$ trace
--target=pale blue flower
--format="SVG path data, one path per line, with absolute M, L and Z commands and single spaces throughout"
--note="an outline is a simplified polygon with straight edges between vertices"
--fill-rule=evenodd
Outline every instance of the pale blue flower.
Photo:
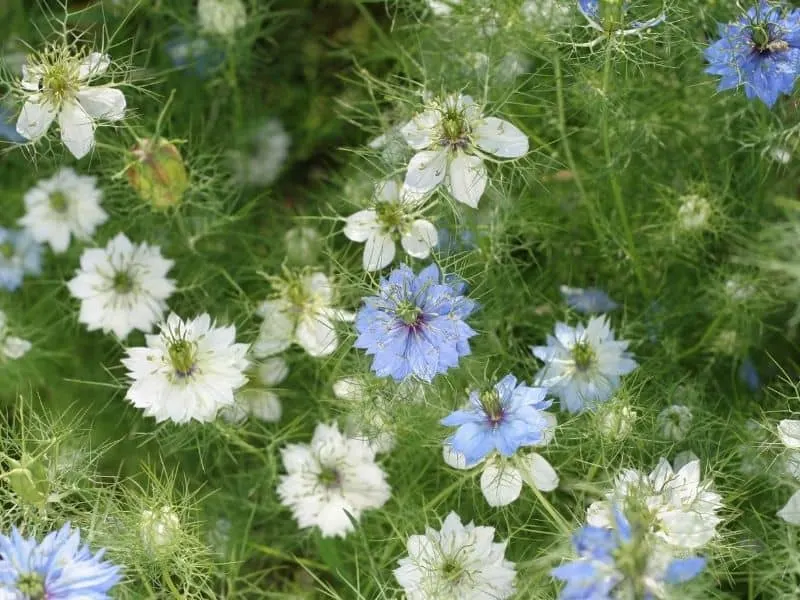
M 186 32 L 179 29 L 172 29 L 173 34 L 165 44 L 165 50 L 173 65 L 179 68 L 184 69 L 199 77 L 206 77 L 224 63 L 225 55 L 223 50 L 215 46 L 205 38 L 193 36 L 190 32 Z
M 372 369 L 380 377 L 390 376 L 397 381 L 412 376 L 429 383 L 436 374 L 445 372 L 458 364 L 460 357 L 471 353 L 468 340 L 477 333 L 464 321 L 477 307 L 476 303 L 463 295 L 465 284 L 447 277 L 443 279 L 437 266 L 431 264 L 417 275 L 406 265 L 401 265 L 386 278 L 382 278 L 377 296 L 364 298 L 364 305 L 356 316 L 355 327 L 359 335 L 353 346 L 365 350 L 374 357 Z
M 31 236 L 23 230 L 10 230 L 0 227 L 0 287 L 9 291 L 13 291 L 19 288 L 22 284 L 23 279 L 26 274 L 39 274 L 41 270 L 41 246 L 33 240 Z
M 561 285 L 560 291 L 566 302 L 569 307 L 579 313 L 586 314 L 597 314 L 610 312 L 618 308 L 618 304 L 609 297 L 607 293 L 598 288 L 577 288 Z
M 718 87 L 720 91 L 743 86 L 747 99 L 758 98 L 771 108 L 781 94 L 790 95 L 800 71 L 800 10 L 783 5 L 771 5 L 763 0 L 758 5 L 751 8 L 736 23 L 719 25 L 720 39 L 706 49 L 705 58 L 710 64 L 705 73 L 722 76 Z
M 551 423 L 542 412 L 553 403 L 545 398 L 547 390 L 543 388 L 528 387 L 523 383 L 518 384 L 515 376 L 508 374 L 490 390 L 484 392 L 472 391 L 469 395 L 469 406 L 465 409 L 455 411 L 440 421 L 442 425 L 459 428 L 447 441 L 454 450 L 464 455 L 468 466 L 477 463 L 495 449 L 503 456 L 510 457 L 521 447 L 539 444 L 544 440 Z
M 578 558 L 551 570 L 552 576 L 566 583 L 559 596 L 559 600 L 614 600 L 622 597 L 649 600 L 662 597 L 660 592 L 664 585 L 673 585 L 689 581 L 701 573 L 707 563 L 702 557 L 673 558 L 668 549 L 653 538 L 647 539 L 640 537 L 648 534 L 634 530 L 625 515 L 614 509 L 614 527 L 606 529 L 587 525 L 581 528 L 573 537 L 573 544 Z
M 110 598 L 108 591 L 121 580 L 120 568 L 102 559 L 104 550 L 92 555 L 88 545 L 81 546 L 79 529 L 72 529 L 68 522 L 59 530 L 48 534 L 40 543 L 33 537 L 24 538 L 14 526 L 10 536 L 0 535 L 0 591 L 14 593 L 13 600 L 104 600 Z

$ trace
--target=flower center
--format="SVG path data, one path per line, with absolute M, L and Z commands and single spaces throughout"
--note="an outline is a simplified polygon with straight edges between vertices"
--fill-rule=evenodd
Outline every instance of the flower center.
M 170 361 L 178 377 L 183 378 L 191 376 L 194 372 L 196 368 L 196 345 L 186 340 L 181 339 L 171 342 L 168 348 L 168 353 Z
M 42 84 L 42 89 L 52 104 L 59 105 L 66 99 L 71 98 L 79 88 L 79 81 L 76 70 L 71 62 L 62 60 L 49 65 L 46 69 L 43 75 Z
M 412 302 L 406 300 L 398 304 L 396 311 L 398 318 L 405 324 L 411 327 L 419 325 L 422 312 L 422 309 Z
M 498 426 L 504 417 L 504 409 L 499 395 L 496 390 L 492 389 L 481 393 L 480 400 L 482 406 L 491 426 L 494 427 Z
M 44 600 L 45 596 L 44 578 L 38 573 L 33 572 L 20 575 L 16 582 L 17 590 L 30 600 Z
M 133 290 L 134 282 L 131 276 L 125 271 L 115 272 L 112 282 L 114 291 L 120 294 L 128 294 Z
M 594 350 L 588 342 L 577 342 L 572 350 L 572 357 L 577 369 L 582 372 L 588 371 L 596 362 L 596 354 Z
M 0 246 L 0 254 L 2 254 L 3 258 L 7 259 L 11 259 L 14 255 L 14 246 L 9 242 L 3 242 Z
M 404 230 L 407 223 L 407 216 L 399 203 L 389 202 L 380 202 L 375 207 L 377 218 L 386 233 Z
M 323 466 L 318 477 L 319 481 L 325 488 L 330 489 L 340 488 L 341 484 L 341 478 L 340 474 L 336 468 L 328 466 Z
M 440 573 L 443 579 L 452 585 L 457 584 L 462 580 L 466 573 L 466 571 L 462 563 L 453 557 L 446 557 L 440 567 Z
M 52 210 L 59 213 L 64 213 L 67 211 L 68 203 L 68 198 L 63 192 L 57 191 L 52 193 L 49 197 L 49 204 Z
M 444 111 L 441 122 L 441 145 L 445 146 L 449 146 L 452 150 L 463 149 L 469 144 L 469 137 L 470 129 L 463 112 L 455 108 L 449 108 Z
M 769 23 L 762 23 L 751 26 L 751 40 L 755 48 L 761 53 L 768 53 L 784 51 L 789 48 L 789 44 L 785 41 L 779 38 L 771 28 Z

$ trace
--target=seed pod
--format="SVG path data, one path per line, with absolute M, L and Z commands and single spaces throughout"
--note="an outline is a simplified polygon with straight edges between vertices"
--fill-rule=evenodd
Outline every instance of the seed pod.
M 12 490 L 23 503 L 37 507 L 44 507 L 48 499 L 50 487 L 46 469 L 42 463 L 24 454 L 21 461 L 9 459 L 11 469 L 7 474 L 7 479 Z
M 126 173 L 130 184 L 140 197 L 158 209 L 165 209 L 179 204 L 185 192 L 189 186 L 189 178 L 185 164 L 177 147 L 163 138 L 156 139 L 141 139 L 132 147 L 132 152 L 136 160 L 128 168 Z

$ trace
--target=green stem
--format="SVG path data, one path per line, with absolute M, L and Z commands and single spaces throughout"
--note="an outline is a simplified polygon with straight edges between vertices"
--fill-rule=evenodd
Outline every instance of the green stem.
M 626 242 L 622 249 L 630 259 L 636 276 L 642 291 L 646 296 L 648 288 L 646 279 L 639 263 L 633 234 L 617 174 L 613 166 L 613 160 L 611 149 L 608 116 L 609 109 L 607 101 L 611 77 L 613 44 L 607 44 L 603 73 L 602 90 L 606 103 L 601 112 L 601 133 L 606 166 L 609 170 L 609 177 L 616 209 L 619 214 Z

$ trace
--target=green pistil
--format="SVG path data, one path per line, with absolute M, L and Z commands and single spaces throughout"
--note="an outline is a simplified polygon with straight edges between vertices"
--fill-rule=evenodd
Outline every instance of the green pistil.
M 576 368 L 580 371 L 587 371 L 593 366 L 596 360 L 596 354 L 590 344 L 586 342 L 578 342 L 572 350 L 572 357 L 575 363 Z
M 319 481 L 324 487 L 329 488 L 338 487 L 340 484 L 340 477 L 338 472 L 335 468 L 329 467 L 322 467 L 319 476 Z
M 122 294 L 130 293 L 133 288 L 133 280 L 127 272 L 118 272 L 114 274 L 113 283 L 113 287 L 115 292 Z
M 176 374 L 180 377 L 188 377 L 193 373 L 196 363 L 196 348 L 194 344 L 185 340 L 177 340 L 170 343 L 168 350 L 169 357 Z
M 3 242 L 0 246 L 0 252 L 5 259 L 11 259 L 14 254 L 14 246 L 9 242 Z
M 480 396 L 480 401 L 482 406 L 492 425 L 497 425 L 502 420 L 503 414 L 503 409 L 500 397 L 496 390 L 493 389 L 482 392 Z
M 68 203 L 68 198 L 62 192 L 56 191 L 51 194 L 49 198 L 49 203 L 52 210 L 59 213 L 64 213 L 67 211 Z
M 396 312 L 397 315 L 405 324 L 410 326 L 418 324 L 419 318 L 422 312 L 421 308 L 410 302 L 406 301 L 398 305 Z
M 455 109 L 449 109 L 444 113 L 441 121 L 442 133 L 442 144 L 454 148 L 460 148 L 466 146 L 468 141 L 469 132 L 467 123 L 463 113 Z
M 27 598 L 30 600 L 43 600 L 45 597 L 44 579 L 39 573 L 26 573 L 19 576 L 16 582 L 17 589 Z
M 65 99 L 75 94 L 79 88 L 79 81 L 77 75 L 77 71 L 73 64 L 62 61 L 50 65 L 44 72 L 43 81 L 43 91 L 49 98 L 52 103 L 58 105 Z
M 402 230 L 406 223 L 407 219 L 405 213 L 402 208 L 398 203 L 386 202 L 379 202 L 375 208 L 379 222 L 382 226 L 384 231 L 391 232 Z
M 458 561 L 451 557 L 447 557 L 440 568 L 440 571 L 442 578 L 451 583 L 457 583 L 463 578 L 465 571 L 463 565 Z

